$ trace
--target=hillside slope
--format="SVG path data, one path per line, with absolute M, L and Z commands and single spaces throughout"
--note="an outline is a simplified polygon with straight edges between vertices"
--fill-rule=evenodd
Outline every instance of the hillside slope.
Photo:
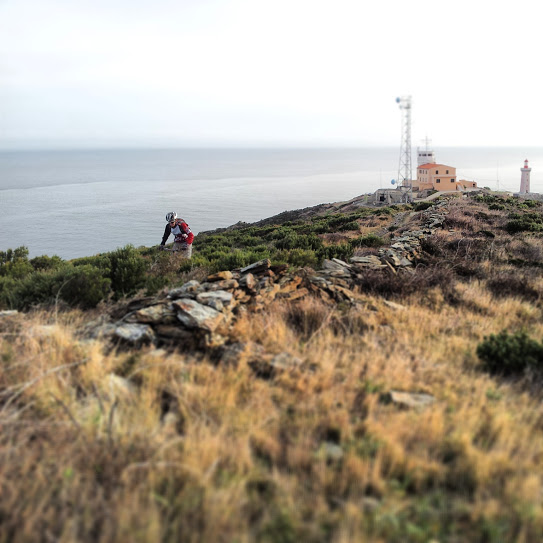
M 488 195 L 467 199 L 442 199 L 425 205 L 341 211 L 322 208 L 309 214 L 200 235 L 195 242 L 195 258 L 189 265 L 152 249 L 99 256 L 45 270 L 12 255 L 3 261 L 3 298 L 21 311 L 0 311 L 0 541 L 149 541 L 386 542 L 540 541 L 543 530 L 543 377 L 543 214 L 541 205 Z M 44 292 L 60 277 L 84 277 L 86 284 L 102 287 L 89 309 L 73 308 L 82 293 Z M 142 281 L 129 284 L 118 269 L 141 269 Z

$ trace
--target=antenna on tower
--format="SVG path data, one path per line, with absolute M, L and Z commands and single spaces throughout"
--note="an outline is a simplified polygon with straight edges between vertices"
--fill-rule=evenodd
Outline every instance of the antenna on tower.
M 423 139 L 422 141 L 424 142 L 425 146 L 425 150 L 428 151 L 429 149 L 429 145 L 431 142 L 431 138 L 430 140 L 426 134 L 424 141 Z
M 412 170 L 411 161 L 411 96 L 404 96 L 396 98 L 396 101 L 399 105 L 402 114 L 401 117 L 401 144 L 398 174 L 398 184 L 409 189 L 411 188 L 411 168 Z

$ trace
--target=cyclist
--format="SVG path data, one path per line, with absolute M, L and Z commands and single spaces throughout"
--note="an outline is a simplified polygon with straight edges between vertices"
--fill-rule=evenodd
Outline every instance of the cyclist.
M 164 249 L 167 240 L 172 233 L 175 236 L 174 241 L 171 251 L 178 252 L 185 258 L 191 259 L 192 249 L 192 244 L 194 236 L 188 225 L 183 219 L 179 218 L 175 212 L 169 212 L 166 216 L 166 222 L 167 222 L 162 241 L 159 248 Z

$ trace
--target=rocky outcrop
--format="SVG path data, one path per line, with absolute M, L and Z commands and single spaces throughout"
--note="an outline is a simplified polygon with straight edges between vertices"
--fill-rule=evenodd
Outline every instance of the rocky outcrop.
M 286 265 L 272 266 L 270 260 L 264 259 L 237 270 L 223 271 L 210 275 L 202 282 L 192 280 L 177 288 L 170 290 L 161 297 L 135 299 L 125 306 L 124 314 L 118 310 L 112 314 L 110 322 L 101 322 L 91 330 L 85 330 L 89 337 L 106 336 L 118 344 L 136 347 L 150 344 L 186 350 L 199 349 L 214 350 L 213 357 L 221 363 L 232 364 L 243 355 L 256 374 L 270 377 L 279 372 L 299 368 L 302 362 L 285 353 L 272 354 L 251 350 L 252 354 L 248 357 L 246 346 L 237 343 L 231 336 L 232 325 L 240 314 L 262 310 L 274 300 L 295 301 L 310 295 L 329 303 L 355 303 L 359 297 L 356 285 L 368 270 L 380 270 L 384 273 L 411 273 L 422 252 L 420 242 L 444 224 L 446 208 L 439 204 L 421 213 L 422 226 L 415 230 L 402 232 L 389 247 L 380 249 L 378 255 L 354 256 L 347 262 L 337 259 L 325 260 L 320 270 L 305 268 L 289 271 Z
M 379 250 L 379 258 L 382 264 L 391 266 L 394 268 L 404 268 L 409 269 L 421 256 L 422 252 L 421 245 L 421 241 L 430 236 L 438 229 L 442 229 L 447 212 L 447 202 L 445 201 L 435 205 L 424 211 L 420 212 L 421 220 L 421 224 L 420 228 L 404 232 L 393 240 L 394 242 L 388 247 Z M 413 215 L 418 214 L 414 211 Z

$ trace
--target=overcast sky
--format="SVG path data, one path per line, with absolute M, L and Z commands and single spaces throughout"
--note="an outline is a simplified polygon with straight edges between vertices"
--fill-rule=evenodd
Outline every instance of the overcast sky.
M 447 3 L 427 0 L 0 0 L 0 147 L 59 146 L 185 145 L 190 146 L 337 146 L 400 145 L 400 112 L 394 98 L 399 95 L 412 95 L 413 146 L 428 136 L 435 146 L 537 146 L 543 144 L 542 94 L 539 79 L 542 47 L 537 3 L 526 0 L 504 3 L 476 0 L 459 0 Z

